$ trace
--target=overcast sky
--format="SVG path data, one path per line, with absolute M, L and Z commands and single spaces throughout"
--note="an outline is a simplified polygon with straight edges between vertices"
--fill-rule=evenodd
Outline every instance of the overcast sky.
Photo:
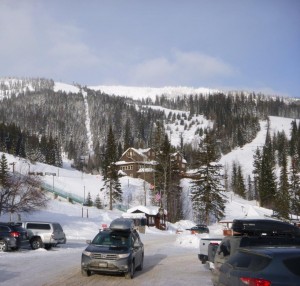
M 300 97 L 300 1 L 294 0 L 147 0 L 0 0 L 0 77 L 44 77 L 67 83 L 77 82 L 83 85 L 117 85 L 158 87 L 171 86 L 180 86 L 234 89 L 243 89 L 281 95 Z

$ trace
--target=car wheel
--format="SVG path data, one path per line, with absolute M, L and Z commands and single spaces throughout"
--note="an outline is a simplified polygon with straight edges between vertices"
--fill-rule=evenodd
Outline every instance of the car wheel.
M 130 266 L 130 270 L 129 268 L 128 272 L 125 273 L 125 278 L 128 279 L 132 279 L 134 275 L 135 267 L 135 265 L 133 261 L 132 261 Z
M 6 241 L 4 240 L 0 240 L 0 252 L 4 252 L 8 251 L 8 246 Z
M 143 264 L 144 256 L 142 256 L 141 262 L 139 266 L 137 268 L 138 272 L 139 271 L 143 270 Z
M 52 244 L 45 244 L 45 246 L 44 246 L 46 250 L 48 250 L 52 248 Z
M 81 267 L 81 272 L 82 276 L 89 277 L 91 274 L 90 270 L 86 270 L 82 268 Z
M 39 248 L 43 248 L 44 246 L 42 240 L 39 238 L 34 238 L 31 242 L 31 247 L 34 251 L 35 250 Z

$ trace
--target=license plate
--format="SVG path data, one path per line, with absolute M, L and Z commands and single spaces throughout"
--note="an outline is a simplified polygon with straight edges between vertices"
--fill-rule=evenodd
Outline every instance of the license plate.
M 101 262 L 100 264 L 99 262 L 99 267 L 103 268 L 107 268 L 107 263 Z

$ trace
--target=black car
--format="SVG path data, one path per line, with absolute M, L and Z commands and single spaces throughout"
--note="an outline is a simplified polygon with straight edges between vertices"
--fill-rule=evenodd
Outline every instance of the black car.
M 0 222 L 0 251 L 17 250 L 20 248 L 28 248 L 30 247 L 29 238 L 27 230 L 22 227 L 18 224 L 12 223 Z
M 222 286 L 241 286 L 245 285 L 262 286 L 296 286 L 300 285 L 300 247 L 256 247 L 252 248 L 241 248 L 220 267 L 219 282 L 215 285 Z
M 197 234 L 205 233 L 209 233 L 209 228 L 207 227 L 208 226 L 203 224 L 199 224 L 187 230 L 190 230 L 192 234 L 198 233 Z
M 143 270 L 144 250 L 144 246 L 137 231 L 134 228 L 132 220 L 124 219 L 117 219 L 111 223 L 110 228 L 100 231 L 91 242 L 88 240 L 89 246 L 82 252 L 81 267 L 82 276 L 90 276 L 92 272 L 115 274 L 125 274 L 125 278 L 130 279 L 134 277 L 135 270 Z

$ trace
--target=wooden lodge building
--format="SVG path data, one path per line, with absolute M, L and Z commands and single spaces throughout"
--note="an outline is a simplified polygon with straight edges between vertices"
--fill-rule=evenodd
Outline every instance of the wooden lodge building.
M 158 163 L 155 159 L 155 151 L 151 148 L 144 149 L 128 148 L 122 155 L 119 161 L 116 162 L 116 164 L 118 171 L 124 174 L 133 178 L 140 178 L 146 181 L 151 184 L 154 184 L 154 176 L 156 167 Z M 171 160 L 176 163 L 178 168 L 181 173 L 185 173 L 186 169 L 187 163 L 183 156 L 180 152 L 176 152 L 171 155 Z

